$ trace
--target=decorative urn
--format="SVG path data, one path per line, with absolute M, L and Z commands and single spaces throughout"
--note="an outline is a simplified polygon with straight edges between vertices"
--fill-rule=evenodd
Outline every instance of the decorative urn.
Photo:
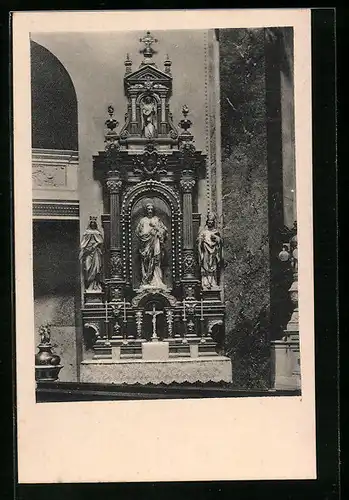
M 52 352 L 53 345 L 51 343 L 51 333 L 50 324 L 40 325 L 39 332 L 41 340 L 37 347 L 38 347 L 38 352 L 35 356 L 35 375 L 36 381 L 54 381 L 58 379 L 59 373 L 63 366 L 59 364 L 61 360 L 60 357 Z

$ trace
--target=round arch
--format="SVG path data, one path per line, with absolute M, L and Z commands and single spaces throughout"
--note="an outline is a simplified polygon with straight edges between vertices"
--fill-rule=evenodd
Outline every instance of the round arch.
M 40 149 L 69 150 L 78 151 L 78 123 L 77 100 L 75 89 L 69 74 L 58 58 L 43 46 L 31 40 L 30 44 L 31 64 L 31 93 L 32 115 L 32 147 Z

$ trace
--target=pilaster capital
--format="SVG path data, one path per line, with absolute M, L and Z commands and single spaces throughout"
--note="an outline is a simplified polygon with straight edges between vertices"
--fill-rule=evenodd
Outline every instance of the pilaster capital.
M 115 194 L 119 193 L 120 189 L 122 185 L 122 180 L 117 178 L 107 178 L 106 182 L 106 186 L 110 194 Z
M 195 185 L 195 179 L 194 179 L 191 177 L 183 177 L 180 181 L 180 185 L 183 192 L 186 193 L 191 193 Z

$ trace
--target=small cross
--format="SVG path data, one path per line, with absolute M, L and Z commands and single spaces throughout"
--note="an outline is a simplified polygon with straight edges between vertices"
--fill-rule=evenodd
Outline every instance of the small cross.
M 153 329 L 152 340 L 154 341 L 158 340 L 158 338 L 156 332 L 156 320 L 157 316 L 163 314 L 163 312 L 161 311 L 156 311 L 155 304 L 153 304 L 153 310 L 151 311 L 145 311 L 145 313 L 152 316 L 152 323 Z
M 144 43 L 147 48 L 150 48 L 153 43 L 157 43 L 159 41 L 153 37 L 150 32 L 151 31 L 147 31 L 145 36 L 142 38 L 140 38 L 140 42 Z
M 149 57 L 151 58 L 155 51 L 154 50 L 151 46 L 153 43 L 157 43 L 159 41 L 153 37 L 150 32 L 151 31 L 147 31 L 145 37 L 138 39 L 146 46 L 139 52 L 143 53 L 144 57 Z

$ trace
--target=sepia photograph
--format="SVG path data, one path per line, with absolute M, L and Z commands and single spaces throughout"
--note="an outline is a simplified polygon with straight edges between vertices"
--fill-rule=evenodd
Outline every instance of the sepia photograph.
M 79 399 L 79 390 L 92 397 L 110 390 L 112 397 L 124 397 L 124 385 L 130 397 L 183 397 L 198 394 L 231 395 L 232 391 L 290 391 L 293 395 L 301 392 L 301 371 L 299 351 L 293 64 L 293 31 L 292 27 L 254 29 L 177 30 L 106 33 L 30 33 L 32 128 L 33 223 L 33 274 L 35 330 L 38 351 L 35 360 L 38 399 L 67 398 Z M 149 386 L 150 390 L 140 392 L 136 385 Z M 108 384 L 121 385 L 119 393 Z
M 93 445 L 104 427 L 124 451 L 112 426 L 123 432 L 130 421 L 149 422 L 153 432 L 162 432 L 154 422 L 172 422 L 178 433 L 192 419 L 199 423 L 188 442 L 208 431 L 213 421 L 225 431 L 229 415 L 248 433 L 255 415 L 259 414 L 258 437 L 267 440 L 263 422 L 269 421 L 278 451 L 271 459 L 277 460 L 284 434 L 268 420 L 271 412 L 281 423 L 283 411 L 291 418 L 291 407 L 297 410 L 289 431 L 298 433 L 293 445 L 306 447 L 305 456 L 315 456 L 314 415 L 311 183 L 310 73 L 309 12 L 295 10 L 290 18 L 273 10 L 262 20 L 255 11 L 224 19 L 218 13 L 216 24 L 205 15 L 193 24 L 193 13 L 176 12 L 171 19 L 163 13 L 99 13 L 93 22 L 94 13 L 18 13 L 18 56 L 15 48 L 15 145 L 20 156 L 15 156 L 17 283 L 17 391 L 20 421 L 19 446 L 29 468 L 23 477 L 29 482 L 45 482 L 45 477 L 76 481 L 130 480 L 129 456 L 118 471 L 86 472 L 77 480 L 73 470 L 38 473 L 40 460 L 29 465 L 34 430 L 43 422 L 42 437 L 57 424 L 64 443 L 75 428 L 90 429 L 84 446 L 103 455 L 103 440 Z M 176 476 L 172 469 L 150 478 L 200 479 L 210 459 L 196 475 L 190 468 Z M 249 468 L 246 449 L 246 467 L 237 478 L 269 477 L 261 465 Z M 306 477 L 313 478 L 315 463 L 312 459 L 304 469 Z M 222 467 L 204 478 L 227 478 Z M 289 477 L 303 477 L 297 464 Z M 204 445 L 207 454 L 212 452 L 211 436 Z M 151 433 L 137 444 L 146 449 Z M 239 403 L 242 412 L 223 409 Z M 85 418 L 99 424 L 94 433 Z M 26 336 L 18 325 L 26 321 Z M 297 450 L 288 455 L 296 463 Z M 251 410 L 242 410 L 242 404 L 251 405 Z M 270 409 L 279 401 L 280 411 Z M 165 442 L 157 435 L 159 448 Z M 136 478 L 148 478 L 136 471 Z

